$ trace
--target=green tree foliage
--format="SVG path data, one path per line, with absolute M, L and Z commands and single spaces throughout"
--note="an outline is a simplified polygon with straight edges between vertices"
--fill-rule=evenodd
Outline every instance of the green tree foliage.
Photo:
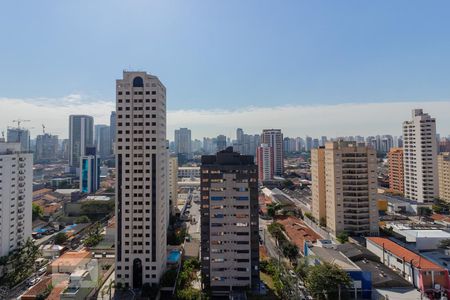
M 88 216 L 84 215 L 82 216 L 80 216 L 75 219 L 75 223 L 79 224 L 86 223 L 90 223 L 90 220 Z
M 40 206 L 34 203 L 32 203 L 32 219 L 33 221 L 37 219 L 42 219 L 43 217 L 43 208 Z
M 93 247 L 97 245 L 102 241 L 103 237 L 103 236 L 101 233 L 101 228 L 99 224 L 96 224 L 90 229 L 84 241 L 84 245 L 87 247 Z
M 418 210 L 418 215 L 422 217 L 427 217 L 431 216 L 433 212 L 430 208 L 426 207 L 419 207 Z
M 351 285 L 351 280 L 348 274 L 337 266 L 333 264 L 327 263 L 321 264 L 309 267 L 305 281 L 306 285 L 308 289 L 315 299 L 338 299 L 339 290 L 343 291 Z
M 50 294 L 53 289 L 53 286 L 54 285 L 50 284 L 45 288 L 45 290 L 38 294 L 35 299 L 38 300 L 43 300 L 47 299 L 47 298 Z
M 344 231 L 345 232 L 340 232 L 336 237 L 337 240 L 342 244 L 346 243 L 347 241 L 348 243 L 349 237 L 348 233 Z
M 280 241 L 280 240 L 285 239 L 283 231 L 284 231 L 284 226 L 281 224 L 276 222 L 273 222 L 268 226 L 268 230 L 271 235 L 276 239 Z
M 184 261 L 180 272 L 178 276 L 178 279 L 176 293 L 176 299 L 183 300 L 191 300 L 200 299 L 201 295 L 201 291 L 193 289 L 191 285 L 192 281 L 196 278 L 196 273 L 200 268 L 200 263 L 198 259 L 188 259 Z
M 297 246 L 291 243 L 287 242 L 286 242 L 282 244 L 282 249 L 283 255 L 290 259 L 291 261 L 295 261 L 297 258 L 299 254 L 299 250 Z
M 181 245 L 185 239 L 186 235 L 187 237 L 187 232 L 186 228 L 181 228 L 174 230 L 170 230 L 168 233 L 167 239 L 167 243 L 170 245 Z
M 272 217 L 273 218 L 278 213 L 276 212 L 280 211 L 283 207 L 284 206 L 279 203 L 272 203 L 268 205 L 267 206 L 267 211 L 268 216 Z
M 55 244 L 60 245 L 64 244 L 67 240 L 68 238 L 66 234 L 67 233 L 61 232 L 60 232 L 56 234 L 54 240 Z
M 22 247 L 14 251 L 8 255 L 7 260 L 5 264 L 8 266 L 9 270 L 6 274 L 1 280 L 0 285 L 6 285 L 10 287 L 14 286 L 18 283 L 24 280 L 31 275 L 32 272 L 35 271 L 35 263 L 36 259 L 40 257 L 41 253 L 38 246 L 34 242 L 30 237 Z
M 170 269 L 172 270 L 167 270 L 163 275 L 160 280 L 160 286 L 165 287 L 173 287 L 175 284 L 176 279 L 177 275 L 177 270 L 174 270 Z

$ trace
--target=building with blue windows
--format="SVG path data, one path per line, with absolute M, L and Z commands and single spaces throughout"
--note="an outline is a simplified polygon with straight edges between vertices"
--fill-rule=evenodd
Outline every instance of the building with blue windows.
M 86 147 L 86 155 L 81 156 L 80 161 L 80 191 L 83 193 L 95 193 L 99 189 L 100 185 L 100 158 L 97 157 L 95 147 Z

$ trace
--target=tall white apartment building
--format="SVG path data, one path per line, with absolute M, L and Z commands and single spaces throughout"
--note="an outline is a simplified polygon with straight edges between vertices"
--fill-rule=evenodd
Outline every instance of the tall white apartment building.
M 256 157 L 257 164 L 258 168 L 258 178 L 261 185 L 263 181 L 274 179 L 273 178 L 274 161 L 273 148 L 271 147 L 267 144 L 261 144 L 261 146 L 257 148 Z
M 28 152 L 21 151 L 21 143 L 12 143 L 0 142 L 0 221 L 0 256 L 5 256 L 25 242 L 27 238 L 31 237 L 32 227 L 32 201 L 33 161 L 33 154 Z
M 261 143 L 269 146 L 273 148 L 273 153 L 274 161 L 273 165 L 274 171 L 274 175 L 280 176 L 284 173 L 283 156 L 283 135 L 280 129 L 264 129 L 261 136 Z
M 166 266 L 167 194 L 167 161 L 166 138 L 166 89 L 157 77 L 143 72 L 128 72 L 124 71 L 122 79 L 116 81 L 116 111 L 117 115 L 116 134 L 116 169 L 117 173 L 116 186 L 116 213 L 117 223 L 116 246 L 116 283 L 121 282 L 125 287 L 136 288 L 141 288 L 145 283 L 158 284 Z
M 433 203 L 434 198 L 438 193 L 437 162 L 436 122 L 434 118 L 431 118 L 429 114 L 423 113 L 423 109 L 414 109 L 412 112 L 412 120 L 403 122 L 404 156 L 403 155 L 404 164 L 404 191 L 405 197 L 425 204 L 429 204 Z
M 175 136 L 174 134 L 175 140 L 174 139 L 175 145 L 175 150 L 177 154 L 190 154 L 192 150 L 192 147 L 191 142 L 192 144 L 191 135 L 191 130 L 187 128 L 181 128 L 176 130 L 175 131 Z

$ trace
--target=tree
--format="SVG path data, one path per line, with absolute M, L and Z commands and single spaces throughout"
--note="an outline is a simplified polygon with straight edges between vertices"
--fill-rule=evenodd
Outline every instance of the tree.
M 97 245 L 103 238 L 103 237 L 101 234 L 101 229 L 99 224 L 97 224 L 92 227 L 87 234 L 87 236 L 84 241 L 84 245 L 87 247 L 93 247 Z
M 90 223 L 90 220 L 88 216 L 84 215 L 82 216 L 80 216 L 75 219 L 75 223 L 81 224 L 84 223 Z
M 267 211 L 268 216 L 272 217 L 273 219 L 277 213 L 277 212 L 283 208 L 283 207 L 284 206 L 279 203 L 272 203 L 268 205 L 267 204 L 267 208 L 268 212 Z
M 32 219 L 33 221 L 37 219 L 42 219 L 43 215 L 43 208 L 40 206 L 34 203 L 32 203 Z
M 67 233 L 61 232 L 59 232 L 59 233 L 55 235 L 55 240 L 54 238 L 55 244 L 60 245 L 64 244 L 67 240 L 68 238 L 66 234 Z
M 345 232 L 340 232 L 336 237 L 337 240 L 342 244 L 346 243 L 347 241 L 348 243 L 349 237 L 348 233 L 344 231 Z
M 450 249 L 450 239 L 443 239 L 445 240 L 441 240 L 438 246 L 439 248 L 444 249 Z
M 268 230 L 271 235 L 280 242 L 281 241 L 285 240 L 285 237 L 283 232 L 284 230 L 284 226 L 281 224 L 276 222 L 272 222 L 268 227 Z
M 297 258 L 299 254 L 299 250 L 297 246 L 291 243 L 287 242 L 286 242 L 282 245 L 282 249 L 283 255 L 290 259 L 290 261 L 295 261 Z
M 418 215 L 421 217 L 428 217 L 432 215 L 432 213 L 433 213 L 431 209 L 427 207 L 419 207 L 418 210 Z
M 309 267 L 305 281 L 306 285 L 308 289 L 312 294 L 315 299 L 338 299 L 339 291 L 343 290 L 350 287 L 352 281 L 347 273 L 337 266 L 333 264 L 327 263 L 321 264 Z

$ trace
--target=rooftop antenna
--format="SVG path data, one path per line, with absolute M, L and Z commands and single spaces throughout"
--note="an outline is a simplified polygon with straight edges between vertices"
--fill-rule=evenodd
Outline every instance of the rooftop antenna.
M 43 123 L 42 126 L 43 133 L 45 136 L 45 126 Z

